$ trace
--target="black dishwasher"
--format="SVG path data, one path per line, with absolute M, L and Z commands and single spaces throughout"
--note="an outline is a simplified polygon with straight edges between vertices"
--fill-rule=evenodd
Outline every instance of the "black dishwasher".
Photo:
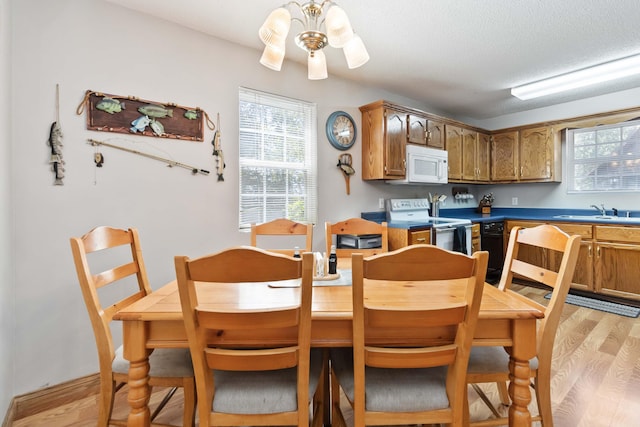
M 490 283 L 496 283 L 499 281 L 503 266 L 504 260 L 503 244 L 504 222 L 500 221 L 501 222 L 487 222 L 481 223 L 481 249 L 489 252 L 489 257 L 487 273 L 487 281 Z

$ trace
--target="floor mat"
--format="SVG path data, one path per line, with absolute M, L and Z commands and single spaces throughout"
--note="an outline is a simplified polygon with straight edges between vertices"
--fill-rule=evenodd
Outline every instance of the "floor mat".
M 598 310 L 628 317 L 635 318 L 640 317 L 640 308 L 617 303 L 590 298 L 578 295 L 568 294 L 566 299 L 566 303 L 574 305 Z M 546 300 L 551 298 L 551 293 L 545 295 Z

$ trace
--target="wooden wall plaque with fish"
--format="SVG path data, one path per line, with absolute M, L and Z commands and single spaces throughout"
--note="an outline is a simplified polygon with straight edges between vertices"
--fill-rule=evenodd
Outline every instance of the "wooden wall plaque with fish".
M 171 103 L 162 103 L 140 99 L 136 97 L 112 95 L 88 90 L 76 113 L 81 116 L 83 109 L 87 108 L 87 129 L 92 130 L 131 134 L 194 141 L 204 141 L 204 125 L 205 119 L 209 128 L 214 130 L 215 126 L 205 111 L 197 107 L 186 107 Z

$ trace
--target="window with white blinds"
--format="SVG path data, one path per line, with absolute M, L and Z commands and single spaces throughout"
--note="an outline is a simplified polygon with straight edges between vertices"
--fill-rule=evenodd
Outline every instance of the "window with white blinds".
M 587 192 L 640 191 L 640 119 L 611 125 L 605 125 L 588 128 L 574 129 L 567 131 L 567 147 L 568 193 Z
M 286 218 L 300 222 L 315 223 L 317 215 L 317 137 L 316 108 L 315 104 L 265 93 L 245 88 L 239 88 L 239 166 L 240 170 L 239 225 L 241 229 L 250 227 L 251 223 L 260 223 L 279 218 Z

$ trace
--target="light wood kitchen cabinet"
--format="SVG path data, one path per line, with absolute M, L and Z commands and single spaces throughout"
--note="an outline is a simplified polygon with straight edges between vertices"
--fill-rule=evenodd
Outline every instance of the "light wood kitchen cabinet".
M 519 152 L 518 156 L 519 160 L 519 180 L 550 180 L 552 176 L 553 148 L 551 130 L 549 127 L 537 127 L 520 131 L 519 146 Z
M 483 182 L 490 182 L 490 162 L 491 138 L 489 134 L 478 132 L 478 135 L 476 147 L 476 166 L 477 172 L 476 177 L 476 181 Z
M 362 115 L 362 180 L 394 179 L 404 179 L 406 171 L 406 161 L 405 157 L 407 136 L 407 113 L 385 102 L 379 102 L 360 107 Z
M 581 235 L 581 243 L 578 258 L 572 282 L 572 288 L 591 292 L 595 291 L 594 282 L 594 275 L 593 226 L 589 224 L 563 223 L 552 223 L 563 231 L 570 235 Z M 561 256 L 557 254 L 551 258 L 553 271 L 558 271 L 560 266 Z
M 441 149 L 445 150 L 445 132 L 444 130 L 445 126 L 443 122 L 436 120 L 428 119 L 427 124 L 427 146 L 434 148 Z
M 560 181 L 561 174 L 560 140 L 551 127 L 544 126 L 532 128 L 525 128 L 518 130 L 492 134 L 492 172 L 491 181 L 496 182 L 541 182 Z
M 462 161 L 463 139 L 463 129 L 458 126 L 446 124 L 445 127 L 445 147 L 448 154 L 448 179 L 451 181 L 458 181 L 462 180 Z
M 474 183 L 477 182 L 488 182 L 490 178 L 490 135 L 469 130 L 462 129 L 462 181 Z
M 546 223 L 556 226 L 569 235 L 575 235 L 577 234 L 581 236 L 581 245 L 577 262 L 572 282 L 572 287 L 577 289 L 595 292 L 593 274 L 594 266 L 592 232 L 592 224 L 558 223 L 531 221 L 507 221 L 505 240 L 505 248 L 507 247 L 508 241 L 508 237 L 513 227 L 518 226 L 528 228 L 537 226 Z M 562 254 L 554 251 L 544 251 L 538 248 L 534 249 L 525 246 L 521 246 L 518 258 L 542 267 L 555 271 L 559 270 Z
M 500 181 L 515 181 L 518 177 L 517 173 L 518 163 L 518 151 L 517 147 L 519 134 L 518 131 L 511 131 L 509 132 L 499 133 L 492 135 L 492 144 L 491 153 L 492 157 L 491 166 L 491 179 L 493 182 Z
M 427 124 L 427 118 L 425 117 L 414 114 L 408 114 L 407 117 L 408 135 L 407 142 L 412 143 L 423 145 L 427 145 L 427 137 L 428 133 Z
M 431 232 L 430 228 L 408 230 L 408 229 L 395 228 L 389 227 L 388 230 L 388 235 L 389 249 L 390 251 L 415 244 L 429 244 L 431 241 Z
M 640 248 L 640 227 L 634 226 L 612 226 L 590 223 L 564 223 L 546 222 L 556 226 L 570 235 L 578 234 L 582 237 L 580 250 L 572 282 L 572 288 L 620 298 L 640 300 Z M 524 251 L 522 246 L 518 257 L 556 271 L 560 268 L 560 256 L 556 253 L 547 254 Z M 534 221 L 507 221 L 505 238 L 514 226 L 533 227 L 542 223 Z
M 548 268 L 549 264 L 549 255 L 544 248 L 528 246 L 529 245 L 522 245 L 519 249 L 517 259 L 519 259 L 538 266 Z M 513 228 L 517 226 L 525 228 L 531 228 L 545 223 L 544 222 L 528 221 L 506 221 L 505 226 L 504 247 L 505 253 L 507 250 L 509 241 L 509 237 Z
M 617 297 L 640 299 L 640 253 L 640 227 L 608 226 L 595 225 L 594 229 L 595 247 L 595 259 L 594 263 L 595 273 L 596 292 Z
M 477 140 L 477 132 L 473 132 L 462 128 L 462 180 L 472 182 L 476 180 L 477 173 L 476 164 Z

